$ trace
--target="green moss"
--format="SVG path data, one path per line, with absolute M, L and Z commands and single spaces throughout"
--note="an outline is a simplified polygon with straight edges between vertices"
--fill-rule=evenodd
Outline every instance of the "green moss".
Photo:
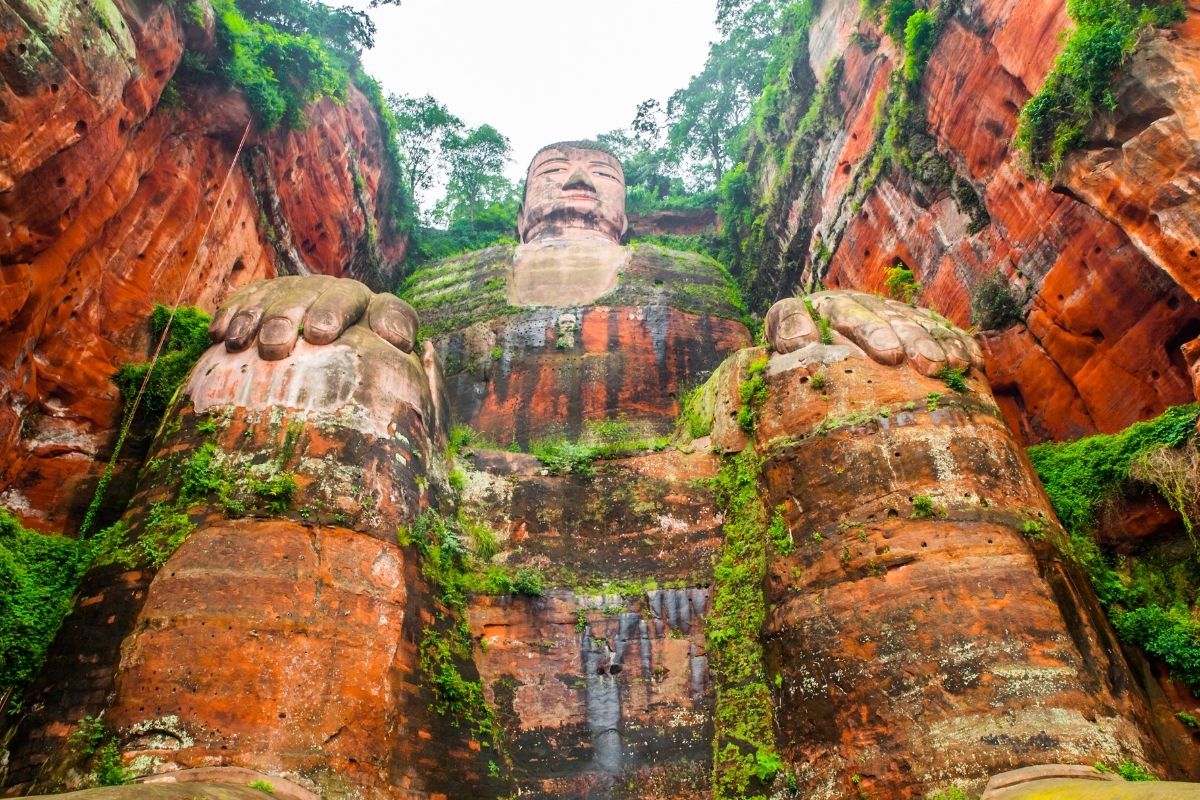
M 739 425 L 746 433 L 752 433 L 755 429 L 759 412 L 768 395 L 768 386 L 763 374 L 769 362 L 767 357 L 763 356 L 747 366 L 747 378 L 739 384 L 739 394 L 740 404 L 738 412 L 738 419 Z
M 761 504 L 758 483 L 760 464 L 752 447 L 726 459 L 712 485 L 718 505 L 725 510 L 724 537 L 713 572 L 712 607 L 706 623 L 707 646 L 715 684 L 713 789 L 715 798 L 763 798 L 782 765 L 774 740 L 772 695 L 768 684 L 760 634 L 767 612 L 763 589 L 767 566 L 769 534 L 766 513 Z
M 422 322 L 422 337 L 429 337 L 464 328 L 481 320 L 496 319 L 508 315 L 526 313 L 528 309 L 510 306 L 507 301 L 507 273 L 512 261 L 515 246 L 504 244 L 424 266 L 409 276 L 397 293 L 419 312 Z
M 706 383 L 683 393 L 680 398 L 681 408 L 677 427 L 685 431 L 689 440 L 701 438 L 711 434 L 714 423 L 712 408 L 712 399 L 710 389 Z
M 969 800 L 968 795 L 962 790 L 956 787 L 950 787 L 939 791 L 933 795 L 927 800 Z
M 1019 117 L 1016 144 L 1027 156 L 1031 165 L 1050 179 L 1068 153 L 1082 144 L 1087 126 L 1098 112 L 1115 109 L 1117 102 L 1112 92 L 1113 79 L 1138 45 L 1142 32 L 1150 26 L 1164 27 L 1185 19 L 1184 4 L 1178 0 L 1153 0 L 1143 3 L 1132 0 L 1068 0 L 1067 10 L 1075 25 L 1040 89 L 1023 107 Z

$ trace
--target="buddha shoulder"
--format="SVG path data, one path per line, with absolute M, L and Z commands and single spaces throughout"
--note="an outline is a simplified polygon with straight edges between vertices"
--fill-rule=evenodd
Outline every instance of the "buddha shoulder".
M 741 320 L 745 313 L 736 284 L 720 264 L 708 256 L 642 243 L 620 246 L 608 242 L 571 240 L 497 246 L 447 259 L 421 268 L 407 280 L 401 293 L 420 314 L 423 331 L 432 335 L 462 328 L 476 322 L 536 307 L 576 308 L 586 306 L 665 306 L 693 314 Z

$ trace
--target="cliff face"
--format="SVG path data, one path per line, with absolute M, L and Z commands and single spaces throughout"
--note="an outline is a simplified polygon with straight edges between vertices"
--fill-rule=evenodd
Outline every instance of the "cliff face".
M 215 47 L 211 11 L 204 25 L 184 21 L 170 5 L 103 2 L 91 5 L 13 1 L 0 5 L 0 273 L 0 503 L 39 528 L 65 531 L 77 523 L 113 445 L 122 403 L 110 376 L 125 362 L 145 359 L 148 350 L 147 313 L 155 303 L 190 303 L 212 311 L 230 291 L 247 282 L 290 272 L 350 275 L 381 287 L 404 256 L 405 242 L 371 198 L 386 196 L 390 181 L 377 117 L 366 98 L 352 85 L 344 105 L 323 100 L 308 111 L 310 124 L 302 130 L 258 131 L 242 95 L 216 86 L 168 87 L 186 48 L 203 53 Z M 232 161 L 243 133 L 247 133 L 242 161 Z
M 982 282 L 998 270 L 1023 304 L 1022 321 L 1004 331 L 980 333 L 996 398 L 1009 423 L 1026 441 L 1072 438 L 1097 431 L 1114 431 L 1194 396 L 1181 346 L 1200 335 L 1194 144 L 1198 105 L 1197 3 L 1190 3 L 1188 23 L 1149 34 L 1118 80 L 1116 111 L 1093 123 L 1085 148 L 1069 157 L 1052 182 L 1028 174 L 1012 144 L 1019 110 L 1050 69 L 1068 21 L 1063 2 L 984 0 L 960 4 L 943 25 L 915 97 L 916 121 L 902 132 L 915 163 L 909 168 L 888 168 L 869 180 L 871 161 L 879 151 L 883 116 L 903 54 L 851 0 L 822 2 L 809 30 L 805 58 L 793 69 L 792 106 L 754 142 L 747 166 L 759 197 L 767 197 L 762 242 L 749 256 L 750 281 L 758 305 L 817 283 L 883 292 L 887 271 L 899 262 L 912 269 L 922 288 L 922 301 L 963 326 L 971 323 L 971 300 Z M 794 124 L 811 104 L 820 106 L 822 125 L 798 137 Z M 781 164 L 768 155 L 774 143 L 776 152 L 790 145 L 792 160 Z

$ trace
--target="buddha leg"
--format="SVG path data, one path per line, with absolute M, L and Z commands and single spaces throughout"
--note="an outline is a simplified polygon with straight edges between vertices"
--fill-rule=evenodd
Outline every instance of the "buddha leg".
M 201 359 L 157 437 L 123 528 L 128 533 L 87 583 L 79 609 L 69 620 L 51 661 L 95 664 L 89 705 L 47 714 L 49 721 L 100 715 L 125 764 L 139 774 L 163 773 L 182 779 L 198 768 L 239 768 L 284 778 L 321 796 L 424 797 L 437 792 L 474 797 L 486 781 L 490 752 L 472 729 L 433 712 L 430 682 L 421 675 L 421 644 L 425 630 L 438 624 L 440 610 L 413 548 L 397 544 L 397 529 L 437 502 L 446 482 L 436 404 L 436 371 L 363 326 L 354 326 L 335 343 L 319 346 L 300 341 L 288 358 L 267 362 L 252 348 L 236 354 L 216 345 Z M 41 786 L 69 776 L 72 749 L 62 739 L 71 727 L 48 724 L 28 735 L 29 746 L 50 751 Z M 106 652 L 90 651 L 71 631 L 104 620 L 115 629 Z M 42 696 L 71 695 L 71 688 L 49 682 Z
M 1162 763 L 1147 724 L 1144 701 L 1086 580 L 1058 557 L 1049 540 L 1062 532 L 1026 458 L 1001 418 L 980 372 L 967 372 L 959 393 L 911 360 L 889 367 L 835 334 L 833 344 L 811 343 L 771 357 L 762 373 L 766 394 L 757 408 L 754 444 L 761 459 L 761 484 L 767 513 L 780 515 L 795 546 L 790 554 L 773 553 L 766 575 L 764 645 L 768 670 L 775 675 L 776 740 L 805 797 L 920 797 L 951 786 L 978 792 L 991 774 L 1030 764 L 1120 762 Z

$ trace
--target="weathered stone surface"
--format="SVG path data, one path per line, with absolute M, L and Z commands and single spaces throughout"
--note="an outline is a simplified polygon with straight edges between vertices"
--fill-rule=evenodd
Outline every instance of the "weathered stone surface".
M 601 796 L 672 798 L 702 796 L 709 783 L 711 764 L 711 694 L 704 640 L 703 614 L 707 611 L 708 590 L 701 588 L 661 589 L 637 595 L 590 595 L 557 590 L 542 598 L 479 598 L 471 605 L 470 616 L 473 633 L 487 646 L 478 663 L 489 696 L 506 726 L 515 778 L 523 796 L 547 798 Z
M 287 360 L 267 362 L 215 346 L 198 366 L 153 452 L 128 515 L 132 542 L 149 535 L 157 504 L 172 502 L 195 454 L 212 446 L 215 460 L 204 476 L 221 474 L 228 485 L 186 510 L 196 527 L 159 570 L 100 567 L 85 579 L 84 601 L 68 621 L 35 695 L 39 700 L 14 739 L 9 780 L 16 785 L 44 787 L 71 780 L 72 753 L 65 739 L 79 718 L 103 714 L 127 760 L 153 772 L 230 765 L 284 776 L 323 796 L 406 797 L 422 798 L 486 782 L 486 761 L 479 746 L 430 710 L 432 691 L 420 672 L 419 643 L 440 615 L 415 553 L 396 544 L 396 529 L 444 494 L 445 472 L 429 417 L 429 390 L 421 363 L 359 326 L 323 349 L 301 343 Z M 297 489 L 283 507 L 228 504 L 231 496 L 284 473 L 293 477 Z M 96 624 L 97 633 L 78 640 L 70 633 Z M 81 661 L 93 665 L 82 685 L 77 674 Z M 461 764 L 453 774 L 436 768 L 450 759 Z M 308 386 L 311 397 L 287 388 Z
M 38 797 L 48 797 L 73 798 L 77 800 L 192 800 L 197 797 L 206 800 L 262 800 L 263 790 L 246 785 L 214 783 L 167 784 L 159 783 L 95 788 L 53 795 L 34 795 Z M 278 796 L 295 799 L 296 795 L 277 790 Z M 262 775 L 256 777 L 269 781 L 268 776 Z
M 438 264 L 419 273 L 406 287 L 405 296 L 417 309 L 445 364 L 447 386 L 455 419 L 503 444 L 560 435 L 579 436 L 586 421 L 621 418 L 649 432 L 665 433 L 673 428 L 680 392 L 703 381 L 725 356 L 750 342 L 726 278 L 716 263 L 695 254 L 674 252 L 650 245 L 630 245 L 615 287 L 589 303 L 546 306 L 554 297 L 538 298 L 536 307 L 514 306 L 514 248 L 498 247 Z
M 185 35 L 211 48 L 211 37 L 179 20 L 187 15 L 165 4 L 143 7 L 120 0 L 97 7 L 64 4 L 61 15 L 35 3 L 14 2 L 0 7 L 0 45 L 15 55 L 0 65 L 0 99 L 6 111 L 0 131 L 0 391 L 0 501 L 36 528 L 65 531 L 77 524 L 112 445 L 121 402 L 110 377 L 123 362 L 144 359 L 148 351 L 145 319 L 153 303 L 191 303 L 212 311 L 233 288 L 283 270 L 352 274 L 386 284 L 406 245 L 371 199 L 391 191 L 379 126 L 366 98 L 352 86 L 344 106 L 326 100 L 309 109 L 310 126 L 302 131 L 259 132 L 251 125 L 246 145 L 256 169 L 234 169 L 227 189 L 218 197 L 250 115 L 240 94 L 188 88 L 183 109 L 157 103 L 181 56 Z
M 1109 782 L 1064 778 L 1057 778 L 1031 782 L 1025 785 L 1006 790 L 985 793 L 982 800 L 1189 800 L 1200 796 L 1200 788 L 1195 784 L 1172 782 L 1148 782 L 1130 783 L 1122 781 Z
M 634 237 L 665 235 L 690 236 L 717 232 L 720 224 L 715 209 L 705 209 L 663 209 L 643 214 L 633 213 L 628 214 L 628 227 L 627 236 Z
M 759 411 L 755 442 L 762 456 L 765 503 L 781 513 L 796 544 L 795 553 L 771 559 L 765 590 L 770 611 L 763 635 L 768 664 L 779 673 L 776 709 L 779 745 L 807 797 L 838 799 L 859 791 L 886 797 L 921 797 L 950 785 L 977 792 L 995 771 L 1037 763 L 1162 762 L 1163 753 L 1149 722 L 1148 704 L 1084 579 L 1056 559 L 1052 548 L 1020 533 L 1026 523 L 1053 532 L 1053 513 L 1022 451 L 992 404 L 986 383 L 976 370 L 968 375 L 969 394 L 952 393 L 939 379 L 923 376 L 910 366 L 886 366 L 838 345 L 811 348 L 773 357 L 764 373 L 769 393 Z M 823 390 L 811 388 L 817 373 L 826 378 Z
M 1123 229 L 1140 251 L 1194 299 L 1200 297 L 1200 204 L 1196 188 L 1198 182 L 1196 144 L 1200 137 L 1200 112 L 1196 100 L 1200 95 L 1200 46 L 1194 24 L 1177 31 L 1153 33 L 1122 72 L 1114 91 L 1119 103 L 1117 109 L 1096 122 L 1089 133 L 1089 143 L 1068 157 L 1056 180 L 1056 186 L 1094 208 Z M 1190 3 L 1194 18 L 1200 4 Z
M 756 301 L 788 295 L 820 278 L 826 286 L 883 292 L 887 270 L 900 262 L 913 269 L 923 288 L 922 301 L 964 327 L 971 322 L 971 296 L 982 281 L 999 269 L 1025 306 L 1025 324 L 982 338 L 995 397 L 1011 427 L 1027 442 L 1116 431 L 1193 397 L 1181 346 L 1200 335 L 1200 308 L 1194 287 L 1193 132 L 1195 123 L 1196 3 L 1190 4 L 1191 21 L 1170 33 L 1158 34 L 1132 58 L 1120 88 L 1121 108 L 1096 128 L 1093 145 L 1070 160 L 1053 186 L 1026 173 L 1011 144 L 1020 107 L 1042 82 L 1059 47 L 1059 34 L 1069 23 L 1061 1 L 963 3 L 938 37 L 917 98 L 932 141 L 954 175 L 945 185 L 922 182 L 907 172 L 883 173 L 869 190 L 857 190 L 874 153 L 875 112 L 903 55 L 850 0 L 835 0 L 819 8 L 809 35 L 808 74 L 796 80 L 796 108 L 785 112 L 775 146 L 786 147 L 794 129 L 786 123 L 808 107 L 808 79 L 818 84 L 833 74 L 832 129 L 812 135 L 796 153 L 802 166 L 782 176 L 761 147 L 750 163 L 762 193 L 779 198 L 768 214 L 764 251 L 769 263 L 754 265 Z M 965 187 L 980 198 L 980 206 L 958 198 L 955 187 Z
M 702 796 L 710 781 L 712 687 L 708 671 L 703 620 L 709 605 L 710 562 L 720 537 L 721 518 L 701 480 L 713 476 L 718 465 L 713 455 L 666 450 L 598 464 L 594 477 L 549 475 L 529 456 L 485 451 L 476 454 L 463 496 L 462 512 L 491 526 L 501 547 L 496 560 L 516 567 L 537 568 L 552 588 L 544 598 L 477 597 L 468 611 L 472 632 L 483 646 L 476 660 L 487 691 L 507 729 L 514 776 L 522 796 L 549 797 L 603 796 L 673 798 Z

